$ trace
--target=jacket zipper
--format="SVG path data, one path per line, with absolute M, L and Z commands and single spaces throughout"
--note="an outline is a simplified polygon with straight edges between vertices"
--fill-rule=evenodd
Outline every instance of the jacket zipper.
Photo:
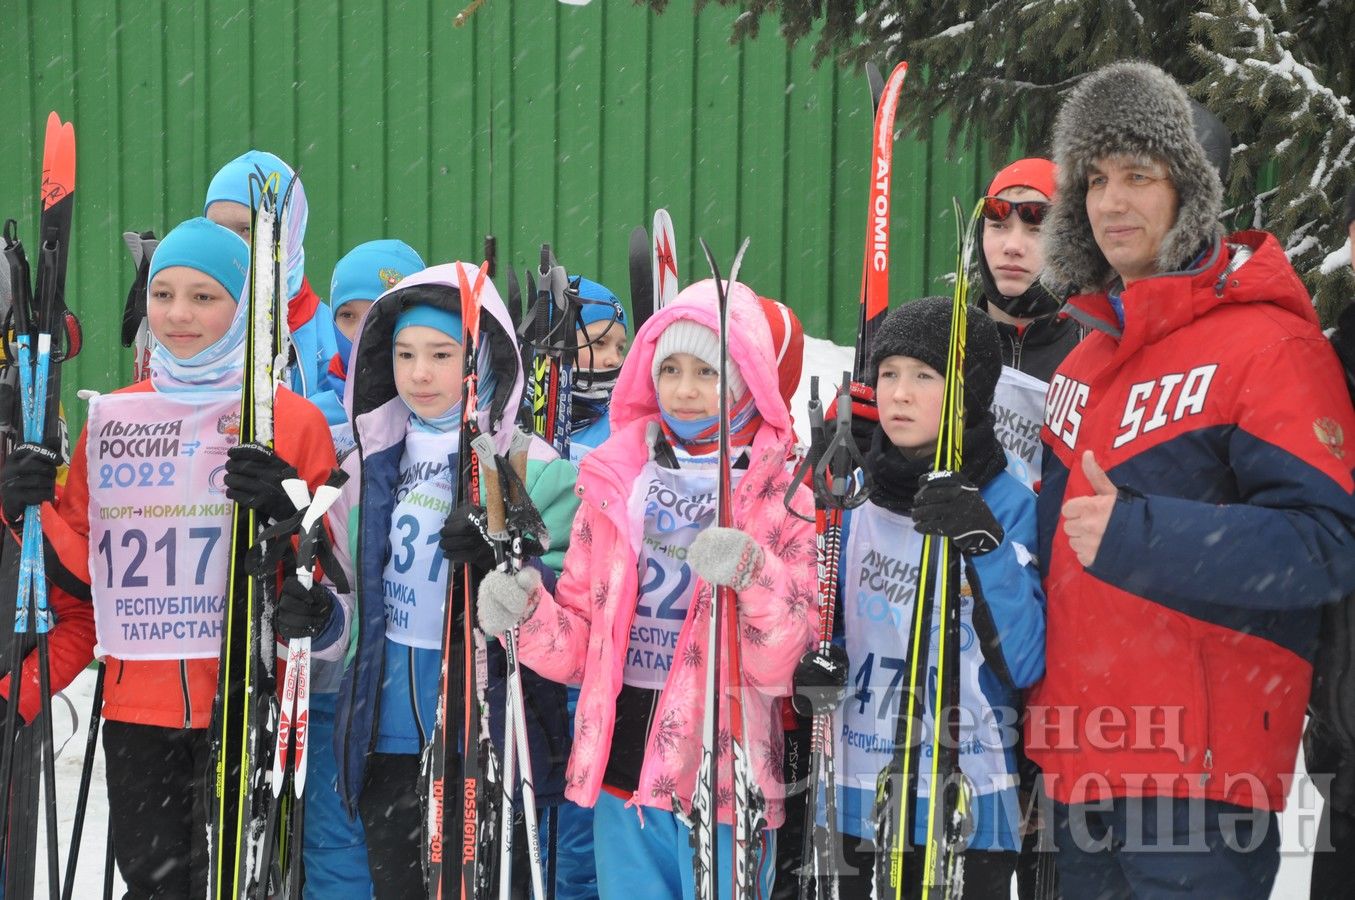
M 1213 760 L 1211 740 L 1212 722 L 1212 700 L 1209 682 L 1209 669 L 1203 646 L 1200 646 L 1198 651 L 1204 692 L 1204 718 L 1205 722 L 1203 766 L 1204 770 L 1200 777 L 1200 786 L 1205 787 L 1212 776 Z
M 186 660 L 180 660 L 179 664 L 180 676 L 184 710 L 184 717 L 183 728 L 187 729 L 191 728 L 192 718 L 192 712 Z

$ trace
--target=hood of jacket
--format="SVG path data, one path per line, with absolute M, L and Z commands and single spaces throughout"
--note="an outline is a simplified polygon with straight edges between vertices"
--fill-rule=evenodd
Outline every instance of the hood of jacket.
M 718 334 L 720 330 L 716 282 L 707 278 L 684 289 L 671 304 L 658 311 L 639 329 L 623 364 L 612 398 L 610 417 L 613 433 L 635 421 L 659 416 L 657 393 L 652 375 L 657 339 L 669 325 L 678 320 L 689 320 L 705 326 Z M 732 282 L 729 286 L 729 358 L 738 368 L 766 425 L 780 441 L 790 442 L 794 440 L 788 407 L 780 392 L 777 367 L 770 329 L 756 294 L 742 283 Z
M 1277 306 L 1315 326 L 1319 325 L 1310 297 L 1275 237 L 1264 231 L 1243 231 L 1214 242 L 1193 269 L 1154 276 L 1130 283 L 1121 294 L 1125 319 L 1122 330 L 1105 292 L 1071 297 L 1065 309 L 1084 325 L 1108 333 L 1118 341 L 1117 358 L 1123 358 L 1143 346 L 1155 342 L 1223 305 L 1261 303 Z
M 463 316 L 462 283 L 472 290 L 481 271 L 475 264 L 456 262 L 433 266 L 404 278 L 378 298 L 362 320 L 351 359 L 345 403 L 359 447 L 367 454 L 378 452 L 403 440 L 410 411 L 396 390 L 393 366 L 393 330 L 399 314 L 411 305 L 425 304 Z M 493 434 L 505 453 L 523 394 L 524 382 L 520 356 L 510 315 L 493 282 L 486 277 L 479 290 L 480 333 L 476 367 L 479 389 L 476 415 L 480 432 Z

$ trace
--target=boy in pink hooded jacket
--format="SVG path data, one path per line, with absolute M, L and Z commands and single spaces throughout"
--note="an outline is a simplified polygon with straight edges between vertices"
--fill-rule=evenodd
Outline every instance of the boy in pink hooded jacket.
M 643 884 L 657 896 L 693 897 L 691 854 L 686 826 L 672 812 L 674 801 L 689 809 L 701 755 L 707 620 L 714 583 L 735 588 L 745 685 L 743 699 L 757 782 L 767 801 L 768 828 L 758 873 L 765 897 L 771 890 L 774 830 L 784 822 L 780 698 L 789 695 L 794 664 L 810 645 L 816 618 L 813 526 L 791 514 L 782 502 L 791 478 L 785 465 L 794 440 L 787 406 L 779 392 L 770 331 L 755 294 L 740 283 L 730 284 L 729 384 L 733 470 L 733 528 L 714 527 L 717 417 L 712 416 L 711 397 L 718 406 L 718 322 L 715 282 L 708 280 L 690 286 L 642 327 L 622 368 L 611 406 L 612 436 L 582 461 L 576 490 L 582 502 L 558 584 L 551 594 L 531 574 L 490 573 L 480 588 L 478 614 L 486 634 L 498 634 L 520 621 L 521 660 L 545 677 L 581 686 L 565 796 L 581 805 L 596 807 L 596 853 L 601 897 L 621 897 Z M 728 740 L 721 740 L 718 758 L 719 884 L 729 886 L 732 781 Z M 812 495 L 801 485 L 792 502 L 802 516 L 812 512 Z M 731 680 L 722 654 L 719 685 L 726 693 Z M 721 702 L 720 733 L 727 736 L 729 703 Z M 706 388 L 687 387 L 704 378 Z

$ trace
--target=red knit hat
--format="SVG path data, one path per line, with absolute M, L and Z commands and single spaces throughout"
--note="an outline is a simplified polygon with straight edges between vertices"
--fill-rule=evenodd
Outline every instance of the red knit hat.
M 985 196 L 997 196 L 1001 191 L 1015 187 L 1026 187 L 1039 191 L 1051 201 L 1055 200 L 1056 184 L 1056 167 L 1050 160 L 1042 158 L 1024 158 L 1011 163 L 996 174 L 989 186 Z
M 777 365 L 780 393 L 789 408 L 799 384 L 803 368 L 804 336 L 802 324 L 796 315 L 788 306 L 774 299 L 759 297 L 771 332 L 774 355 Z

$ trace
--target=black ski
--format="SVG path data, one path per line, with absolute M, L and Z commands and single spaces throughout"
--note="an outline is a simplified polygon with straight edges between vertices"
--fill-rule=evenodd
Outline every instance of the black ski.
M 22 541 L 18 548 L 7 536 L 1 553 L 17 556 L 17 596 L 11 607 L 14 616 L 7 658 L 12 678 L 1 747 L 6 748 L 0 774 L 0 822 L 5 823 L 5 896 L 13 899 L 33 896 L 32 839 L 35 835 L 37 799 L 33 763 L 41 763 L 46 827 L 47 880 L 50 897 L 59 898 L 61 887 L 57 833 L 48 633 L 55 623 L 48 601 L 40 506 L 31 506 L 24 512 Z M 29 293 L 28 264 L 12 223 L 6 225 L 5 252 L 13 295 L 11 308 L 23 441 L 53 447 L 61 446 L 59 363 L 79 352 L 79 331 L 65 305 L 65 281 L 75 184 L 76 150 L 74 128 L 52 111 L 47 119 L 42 173 L 38 260 L 34 289 Z M 22 665 L 32 647 L 36 645 L 40 701 L 39 720 L 17 737 L 17 710 L 21 703 Z

